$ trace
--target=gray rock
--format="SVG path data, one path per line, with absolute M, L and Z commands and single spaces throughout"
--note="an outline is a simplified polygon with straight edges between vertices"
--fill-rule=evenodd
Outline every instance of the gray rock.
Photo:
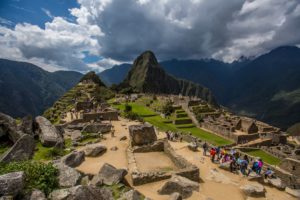
M 32 116 L 29 115 L 22 118 L 22 120 L 21 125 L 20 123 L 19 129 L 26 134 L 33 136 L 34 136 L 33 125 L 33 121 Z
M 79 183 L 82 175 L 75 169 L 68 166 L 62 163 L 58 163 L 53 165 L 59 170 L 59 178 L 58 176 L 59 181 L 59 185 L 62 187 L 72 187 Z
M 43 146 L 49 147 L 53 147 L 57 145 L 57 143 L 62 144 L 64 143 L 63 139 L 60 134 L 59 130 L 53 125 L 52 125 L 50 121 L 45 118 L 41 116 L 39 116 L 35 118 L 36 123 L 38 128 L 37 133 L 38 131 L 39 138 Z
M 90 182 L 91 185 L 100 186 L 101 186 L 105 183 L 103 183 L 103 178 L 98 175 L 94 175 L 96 176 L 93 176 L 92 180 Z
M 4 162 L 21 161 L 27 160 L 31 159 L 34 153 L 35 147 L 35 142 L 33 137 L 29 135 L 25 134 L 18 140 L 17 140 L 15 144 L 1 157 L 0 162 Z
M 129 191 L 123 194 L 118 200 L 140 200 L 142 199 L 142 195 L 137 191 L 132 189 L 132 190 Z
M 19 194 L 23 189 L 24 186 L 25 176 L 24 172 L 20 171 L 22 172 L 16 172 L 5 174 L 0 176 L 0 196 L 5 195 L 11 195 L 15 196 Z
M 78 185 L 80 186 L 71 187 L 71 188 L 55 190 L 49 195 L 49 199 L 54 200 L 113 200 L 113 198 L 112 191 L 107 188 L 99 188 L 95 186 L 91 185 L 86 186 Z
M 133 125 L 129 126 L 129 130 L 131 142 L 132 147 L 133 146 L 138 146 L 150 144 L 154 143 L 157 139 L 157 137 L 153 126 L 149 124 L 145 123 L 146 124 L 137 125 Z
M 111 131 L 112 125 L 107 123 L 92 123 L 94 124 L 89 124 L 85 126 L 82 130 L 82 132 L 93 133 L 106 133 L 110 131 Z
M 112 151 L 117 151 L 118 149 L 118 147 L 116 146 L 114 146 L 109 149 Z
M 36 189 L 32 191 L 30 198 L 30 200 L 47 200 L 46 196 L 45 195 L 42 191 Z
M 14 200 L 14 196 L 2 196 L 1 195 L 0 200 Z
M 264 197 L 265 195 L 266 190 L 265 190 L 264 186 L 258 183 L 250 183 L 252 184 L 247 184 L 240 187 L 240 188 L 244 193 L 245 195 L 253 197 Z
M 188 149 L 194 152 L 198 151 L 198 146 L 195 144 L 190 143 L 189 145 L 188 143 Z
M 12 142 L 15 143 L 24 133 L 22 131 L 18 131 L 16 121 L 11 117 L 5 114 L 0 112 L 0 137 L 7 135 Z
M 187 198 L 191 196 L 194 190 L 195 191 L 199 191 L 199 183 L 192 181 L 184 177 L 173 175 L 171 179 L 164 184 L 160 190 L 158 190 L 158 193 L 162 195 L 163 195 L 167 194 L 170 195 L 176 192 L 180 194 L 183 198 Z
M 84 176 L 81 180 L 81 185 L 89 185 L 90 184 L 90 180 L 89 176 Z
M 78 151 L 75 151 L 67 155 L 62 158 L 62 163 L 63 163 L 68 166 L 71 167 L 76 167 L 80 165 L 85 159 L 85 153 L 82 151 L 76 152 Z
M 74 141 L 79 141 L 81 139 L 82 135 L 81 131 L 77 130 L 75 130 L 70 133 L 71 135 L 71 140 Z
M 120 142 L 121 141 L 127 140 L 127 136 L 124 136 L 120 138 Z
M 104 145 L 100 144 L 95 144 L 97 145 L 93 144 L 95 145 L 90 145 L 86 146 L 85 150 L 84 151 L 86 156 L 89 157 L 95 157 L 99 156 L 103 154 L 107 151 L 107 149 Z
M 113 166 L 109 164 L 105 163 L 100 170 L 98 174 L 99 178 L 102 179 L 104 184 L 109 185 L 117 184 L 117 183 L 121 182 L 128 172 L 124 169 L 117 169 Z
M 177 192 L 176 192 L 172 194 L 171 193 L 170 200 L 182 200 L 182 196 Z
M 70 124 L 66 127 L 69 129 L 76 130 L 80 130 L 81 131 L 85 125 L 84 123 L 79 123 L 77 124 Z
M 273 178 L 271 179 L 267 179 L 269 184 L 272 185 L 272 186 L 277 188 L 281 190 L 284 190 L 286 186 L 282 181 L 280 178 Z

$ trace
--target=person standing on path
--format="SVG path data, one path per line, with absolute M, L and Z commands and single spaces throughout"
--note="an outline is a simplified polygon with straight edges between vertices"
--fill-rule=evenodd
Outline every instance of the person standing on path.
M 206 142 L 204 142 L 203 146 L 202 144 L 203 150 L 203 156 L 206 156 L 206 151 L 207 153 L 208 146 Z

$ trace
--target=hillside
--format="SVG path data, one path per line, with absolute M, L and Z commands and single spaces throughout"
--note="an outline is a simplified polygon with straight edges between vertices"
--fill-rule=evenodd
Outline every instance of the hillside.
M 160 67 L 154 54 L 150 51 L 146 51 L 136 58 L 131 69 L 128 73 L 124 81 L 120 84 L 123 88 L 129 87 L 133 88 L 134 91 L 146 93 L 165 94 L 181 94 L 185 96 L 196 96 L 201 98 L 209 102 L 210 104 L 217 105 L 215 100 L 212 94 L 209 89 L 194 83 L 190 81 L 187 81 L 182 79 L 178 79 L 166 73 L 163 68 Z
M 60 98 L 54 103 L 52 107 L 48 108 L 44 113 L 44 116 L 48 119 L 53 123 L 58 123 L 64 118 L 66 113 L 72 110 L 77 102 L 90 102 L 94 101 L 98 103 L 111 98 L 114 97 L 114 93 L 105 86 L 105 85 L 95 73 L 96 72 L 90 72 L 85 74 L 75 86 L 68 91 Z
M 55 100 L 56 100 L 79 81 L 82 75 L 81 73 L 69 71 L 59 71 L 51 73 L 42 69 L 39 67 L 30 63 L 13 61 L 4 59 L 0 59 L 0 111 L 15 117 L 22 117 L 29 114 L 34 115 L 39 115 L 47 108 L 53 104 Z

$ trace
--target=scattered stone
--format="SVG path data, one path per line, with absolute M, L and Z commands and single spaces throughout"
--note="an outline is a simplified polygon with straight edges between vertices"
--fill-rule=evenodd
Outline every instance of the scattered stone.
M 98 145 L 88 145 L 85 149 L 84 151 L 86 156 L 89 157 L 96 157 L 101 155 L 105 153 L 107 150 L 106 146 L 105 146 L 101 144 L 96 144 Z
M 42 191 L 35 189 L 34 189 L 31 194 L 30 199 L 31 200 L 47 200 L 46 196 L 45 195 Z
M 76 152 L 78 151 L 75 151 L 67 155 L 62 158 L 62 162 L 66 165 L 70 167 L 76 167 L 80 165 L 85 159 L 85 153 L 82 151 Z
M 22 190 L 24 186 L 25 176 L 24 172 L 20 171 L 22 172 L 16 172 L 5 174 L 0 176 L 0 196 L 5 195 L 11 195 L 15 196 L 19 194 Z
M 18 140 L 17 140 L 15 144 L 9 150 L 5 152 L 5 154 L 1 157 L 0 162 L 4 162 L 21 161 L 27 160 L 31 159 L 34 153 L 35 147 L 35 142 L 33 137 L 29 135 L 25 134 Z
M 122 141 L 127 140 L 127 136 L 122 136 L 120 139 L 120 141 Z
M 75 169 L 68 166 L 62 163 L 54 164 L 54 165 L 59 171 L 59 178 L 58 176 L 59 181 L 59 185 L 62 187 L 72 187 L 79 183 L 82 175 Z
M 286 186 L 282 181 L 280 178 L 274 178 L 270 179 L 267 179 L 268 183 L 274 187 L 278 188 L 276 189 L 284 190 Z
M 172 194 L 171 193 L 170 200 L 182 200 L 182 196 L 177 192 L 176 192 Z
M 247 184 L 240 187 L 240 188 L 245 194 L 245 195 L 253 197 L 264 197 L 265 195 L 266 190 L 265 190 L 264 186 L 258 183 L 250 183 L 252 184 Z
M 90 180 L 89 176 L 84 176 L 81 180 L 80 184 L 83 185 L 89 185 L 90 184 Z
M 154 127 L 151 125 L 147 123 L 139 125 L 133 125 L 129 126 L 129 130 L 131 142 L 132 147 L 133 146 L 139 146 L 149 144 L 151 144 L 157 140 L 157 138 Z
M 133 189 L 123 194 L 118 200 L 140 200 L 142 199 L 142 195 L 136 190 Z
M 23 134 L 23 132 L 17 130 L 17 125 L 15 119 L 5 114 L 0 112 L 0 137 L 7 135 L 12 142 L 15 143 Z
M 77 142 L 75 141 L 79 141 L 81 139 L 82 135 L 81 131 L 77 130 L 73 130 L 75 131 L 70 132 L 71 140 Z
M 103 184 L 103 178 L 98 175 L 94 175 L 96 176 L 93 176 L 92 180 L 90 182 L 91 185 L 100 186 L 104 185 Z
M 71 188 L 55 190 L 49 195 L 49 199 L 54 200 L 112 200 L 114 199 L 111 190 L 107 188 L 99 188 L 95 186 L 91 185 L 86 186 L 78 185 L 80 186 L 71 187 Z
M 85 126 L 82 130 L 82 132 L 93 133 L 106 133 L 110 131 L 111 131 L 112 125 L 107 123 L 92 123 L 94 124 L 89 124 Z
M 300 189 L 292 189 L 288 187 L 286 187 L 285 190 L 285 192 L 297 198 L 300 198 Z
M 62 143 L 62 145 L 64 141 L 59 132 L 54 125 L 52 125 L 50 121 L 45 118 L 41 116 L 39 116 L 35 118 L 38 128 L 38 134 L 41 142 L 44 146 L 48 147 L 52 147 L 56 145 L 58 143 Z
M 100 170 L 98 174 L 100 180 L 101 179 L 102 179 L 104 184 L 109 185 L 117 184 L 117 183 L 121 182 L 128 172 L 124 169 L 117 169 L 113 166 L 109 164 L 105 163 Z
M 118 149 L 118 147 L 116 146 L 114 146 L 109 149 L 112 151 L 117 151 Z
M 164 184 L 160 190 L 158 190 L 158 193 L 162 195 L 168 194 L 169 195 L 174 193 L 177 192 L 184 198 L 187 198 L 191 196 L 194 190 L 195 191 L 199 191 L 199 184 L 184 177 L 173 175 L 171 179 Z
M 190 143 L 189 145 L 188 143 L 188 149 L 194 152 L 198 151 L 198 146 L 195 144 Z

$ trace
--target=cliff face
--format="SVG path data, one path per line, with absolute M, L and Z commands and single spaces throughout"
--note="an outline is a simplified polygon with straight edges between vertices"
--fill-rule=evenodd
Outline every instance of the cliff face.
M 212 94 L 209 89 L 202 86 L 193 82 L 181 79 L 178 79 L 168 74 L 160 67 L 154 54 L 150 51 L 146 51 L 139 56 L 134 62 L 132 67 L 122 85 L 128 85 L 134 89 L 135 91 L 147 93 L 166 94 L 181 94 L 185 96 L 196 96 L 201 98 L 211 104 L 216 106 L 217 104 Z

